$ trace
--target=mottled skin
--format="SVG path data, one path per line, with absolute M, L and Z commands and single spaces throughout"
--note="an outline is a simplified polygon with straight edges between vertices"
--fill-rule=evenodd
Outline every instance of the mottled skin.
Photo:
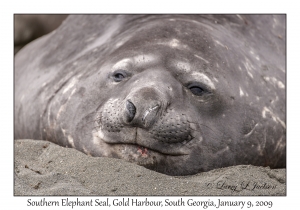
M 15 138 L 45 139 L 67 147 L 73 147 L 92 156 L 104 156 L 124 159 L 163 173 L 173 175 L 185 175 L 238 164 L 249 164 L 274 167 L 285 167 L 286 157 L 285 93 L 285 15 L 279 15 L 202 15 L 161 15 L 155 16 L 133 15 L 113 16 L 115 15 L 83 16 L 76 15 L 70 17 L 54 32 L 30 44 L 19 52 L 15 59 Z

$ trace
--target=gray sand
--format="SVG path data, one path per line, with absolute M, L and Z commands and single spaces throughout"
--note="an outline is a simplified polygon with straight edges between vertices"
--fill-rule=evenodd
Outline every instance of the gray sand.
M 259 167 L 248 165 L 236 166 L 218 169 L 190 176 L 174 177 L 152 171 L 140 166 L 117 159 L 98 157 L 90 157 L 74 149 L 62 147 L 46 141 L 34 140 L 16 140 L 14 154 L 15 154 L 14 195 L 107 195 L 115 196 L 118 195 L 165 195 L 169 196 L 176 195 L 231 195 L 235 196 L 242 195 L 286 195 L 286 169 L 271 169 L 267 167 Z

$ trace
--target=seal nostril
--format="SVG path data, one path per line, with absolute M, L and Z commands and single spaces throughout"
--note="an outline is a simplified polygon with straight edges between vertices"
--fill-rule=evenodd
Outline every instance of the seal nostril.
M 135 116 L 136 112 L 136 108 L 132 102 L 128 100 L 126 102 L 126 108 L 128 112 L 128 121 L 131 122 Z
M 158 105 L 154 106 L 154 107 L 147 110 L 146 111 L 143 116 L 142 119 L 143 123 L 145 120 L 145 119 L 149 113 L 153 112 L 152 111 L 157 109 L 158 107 L 159 109 L 159 105 Z

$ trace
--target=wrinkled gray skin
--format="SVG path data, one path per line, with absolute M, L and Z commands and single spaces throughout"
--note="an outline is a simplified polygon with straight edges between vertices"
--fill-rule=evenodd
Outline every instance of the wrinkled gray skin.
M 286 158 L 285 71 L 285 15 L 279 15 L 185 15 L 159 15 L 155 16 L 135 15 L 95 15 L 81 16 L 69 16 L 58 29 L 23 48 L 15 57 L 15 139 L 24 138 L 48 140 L 63 146 L 75 148 L 89 155 L 121 158 L 163 173 L 173 175 L 185 175 L 238 164 L 249 164 L 274 167 L 285 167 Z

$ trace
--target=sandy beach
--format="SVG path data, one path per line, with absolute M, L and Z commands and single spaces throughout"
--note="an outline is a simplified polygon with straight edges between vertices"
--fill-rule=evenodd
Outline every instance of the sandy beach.
M 152 171 L 140 166 L 118 159 L 88 156 L 74 149 L 62 147 L 47 141 L 26 139 L 28 140 L 15 140 L 14 157 L 14 196 L 37 195 L 49 196 L 58 195 L 74 195 L 79 196 L 83 195 L 112 196 L 189 196 L 209 195 L 235 196 L 263 195 L 286 196 L 286 169 L 271 169 L 268 167 L 259 167 L 248 165 L 241 165 L 218 169 L 189 176 L 174 177 Z

